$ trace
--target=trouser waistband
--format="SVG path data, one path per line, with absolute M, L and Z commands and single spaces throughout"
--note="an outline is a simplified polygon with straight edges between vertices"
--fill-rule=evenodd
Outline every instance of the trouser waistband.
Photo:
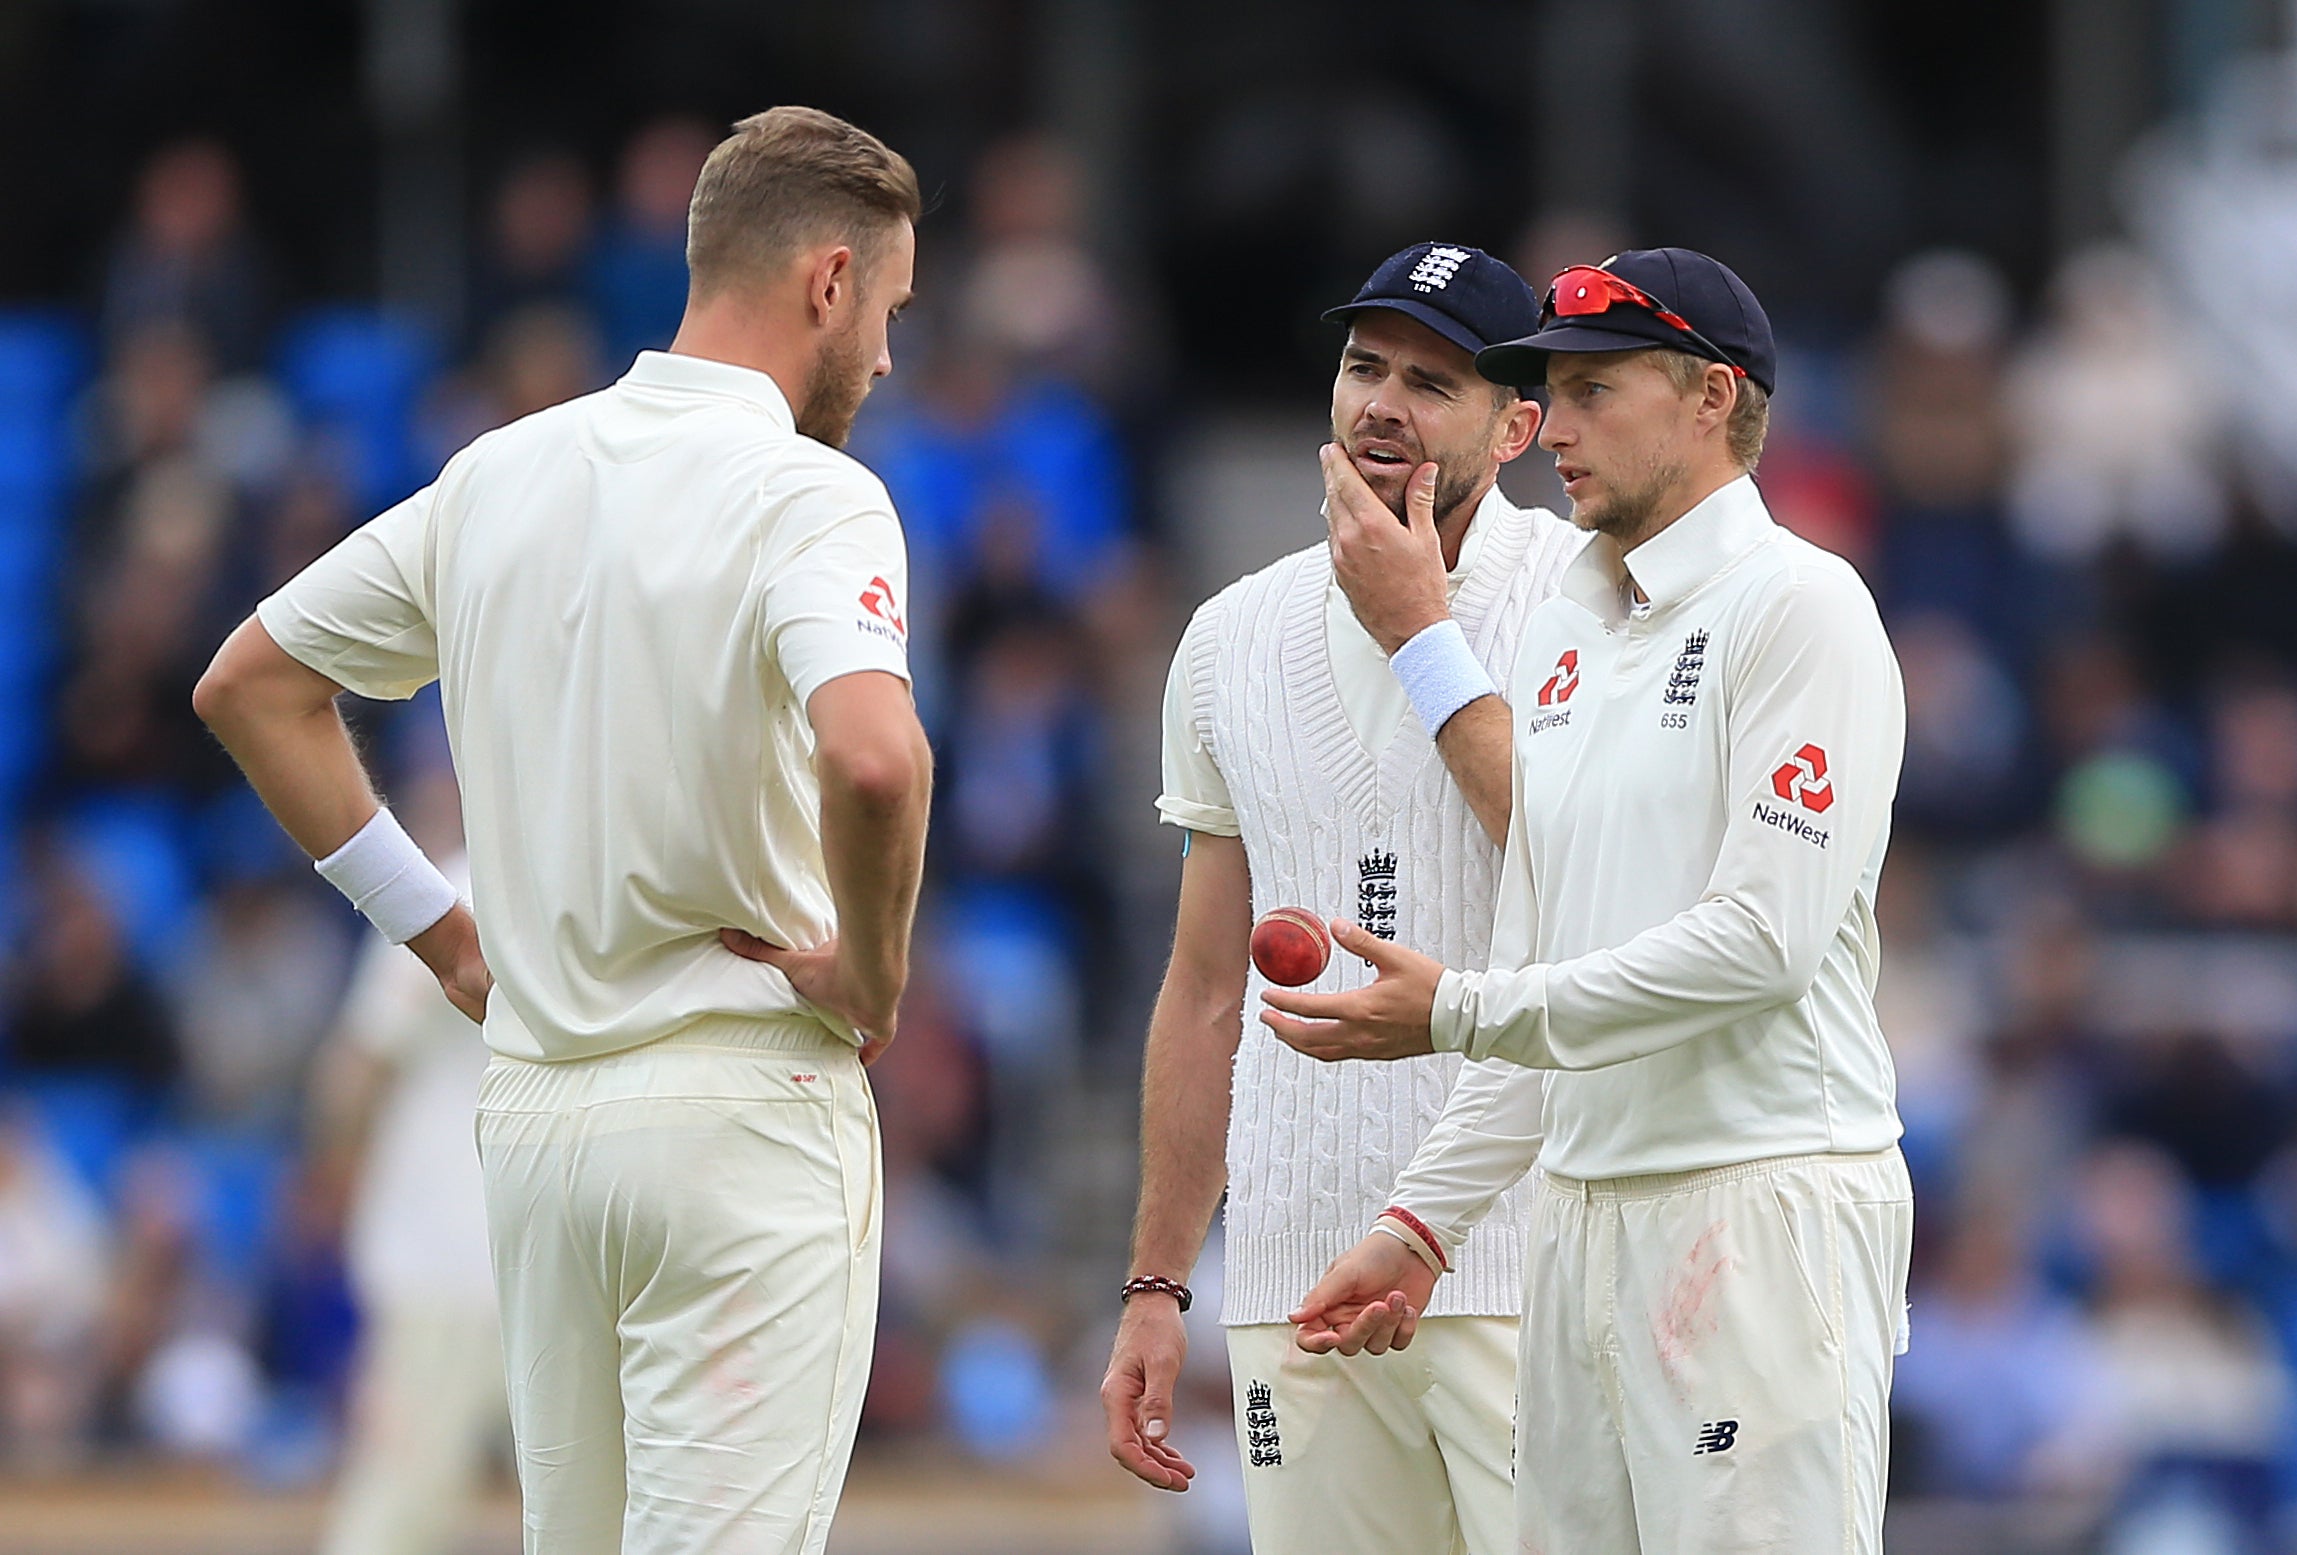
M 545 1062 L 493 1055 L 480 1085 L 480 1111 L 531 1111 L 633 1097 L 684 1094 L 777 1097 L 786 1089 L 775 1076 L 788 1069 L 859 1075 L 859 1050 L 807 1016 L 790 1015 L 759 1017 L 706 1017 L 664 1037 L 599 1056 Z
M 1765 1158 L 1718 1167 L 1680 1172 L 1585 1180 L 1545 1171 L 1540 1174 L 1545 1187 L 1564 1196 L 1591 1201 L 1661 1197 L 1779 1173 L 1813 1165 L 1852 1166 L 1889 1163 L 1900 1158 L 1899 1148 L 1895 1144 L 1879 1151 L 1855 1153 L 1825 1152 Z

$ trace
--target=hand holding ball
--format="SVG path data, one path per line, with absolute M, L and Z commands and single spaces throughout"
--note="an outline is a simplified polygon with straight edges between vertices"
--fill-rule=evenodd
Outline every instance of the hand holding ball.
M 1330 959 L 1331 939 L 1326 923 L 1317 915 L 1303 908 L 1285 907 L 1270 911 L 1256 922 L 1250 934 L 1250 954 L 1254 965 L 1268 981 L 1290 988 L 1308 984 L 1321 975 Z

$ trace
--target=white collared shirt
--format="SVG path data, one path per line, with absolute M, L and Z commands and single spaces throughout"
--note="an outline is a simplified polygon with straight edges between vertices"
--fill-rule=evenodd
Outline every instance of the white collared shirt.
M 771 376 L 727 363 L 648 351 L 616 385 L 488 433 L 455 456 L 434 484 L 362 527 L 258 607 L 263 626 L 295 658 L 362 695 L 402 699 L 437 678 L 463 795 L 474 905 L 495 988 L 486 1027 L 489 1045 L 516 1058 L 592 1057 L 660 1037 L 705 1017 L 810 1013 L 777 970 L 733 956 L 716 941 L 720 927 L 741 927 L 782 946 L 812 947 L 834 934 L 806 700 L 830 678 L 866 670 L 906 677 L 905 542 L 883 484 L 855 460 L 795 431 L 791 409 Z
M 1510 692 L 1515 732 L 1514 805 L 1488 972 L 1445 972 L 1434 1004 L 1435 1047 L 1528 1066 L 1480 1096 L 1464 1083 L 1398 1187 L 1399 1201 L 1457 1233 L 1534 1158 L 1550 1172 L 1585 1180 L 1686 1171 L 1790 1154 L 1880 1150 L 1898 1138 L 1893 1072 L 1871 999 L 1879 957 L 1873 907 L 1902 753 L 1905 709 L 1898 668 L 1870 594 L 1850 565 L 1774 524 L 1751 477 L 1731 482 L 1623 559 L 1605 536 L 1592 540 L 1527 627 Z M 1649 597 L 1649 610 L 1632 609 L 1630 579 Z

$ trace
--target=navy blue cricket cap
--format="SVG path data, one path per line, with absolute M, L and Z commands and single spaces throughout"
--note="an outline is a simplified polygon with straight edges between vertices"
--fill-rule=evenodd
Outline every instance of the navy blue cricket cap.
M 1536 330 L 1539 320 L 1538 296 L 1510 265 L 1481 249 L 1459 244 L 1421 242 L 1396 253 L 1376 269 L 1351 302 L 1324 312 L 1323 319 L 1345 321 L 1370 310 L 1388 310 L 1410 317 L 1471 354 Z
M 1541 306 L 1536 330 L 1480 350 L 1475 365 L 1491 381 L 1525 388 L 1543 385 L 1550 352 L 1599 353 L 1659 346 L 1670 347 L 1737 368 L 1769 395 L 1775 388 L 1776 348 L 1768 317 L 1748 287 L 1722 262 L 1686 248 L 1623 251 L 1596 267 L 1574 267 L 1561 273 Z M 1608 295 L 1588 268 L 1603 270 L 1657 305 L 1647 306 L 1624 291 Z

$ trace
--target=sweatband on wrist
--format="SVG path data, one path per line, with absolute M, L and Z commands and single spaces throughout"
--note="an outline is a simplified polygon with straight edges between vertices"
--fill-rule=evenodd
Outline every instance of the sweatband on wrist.
M 1424 728 L 1433 739 L 1447 721 L 1463 707 L 1499 689 L 1471 649 L 1457 620 L 1447 619 L 1425 628 L 1391 655 L 1390 665 Z
M 1385 1231 L 1405 1241 L 1438 1275 L 1448 1271 L 1449 1263 L 1442 1244 L 1424 1222 L 1410 1212 L 1398 1206 L 1389 1206 L 1376 1218 L 1373 1229 Z
M 439 922 L 459 901 L 455 888 L 430 861 L 385 807 L 335 852 L 315 862 L 315 870 L 339 891 L 393 944 L 403 944 Z
M 1420 1260 L 1439 1276 L 1444 1272 L 1416 1237 L 1392 1221 L 1383 1219 L 1375 1221 L 1371 1232 L 1384 1234 L 1406 1246 L 1418 1256 Z

